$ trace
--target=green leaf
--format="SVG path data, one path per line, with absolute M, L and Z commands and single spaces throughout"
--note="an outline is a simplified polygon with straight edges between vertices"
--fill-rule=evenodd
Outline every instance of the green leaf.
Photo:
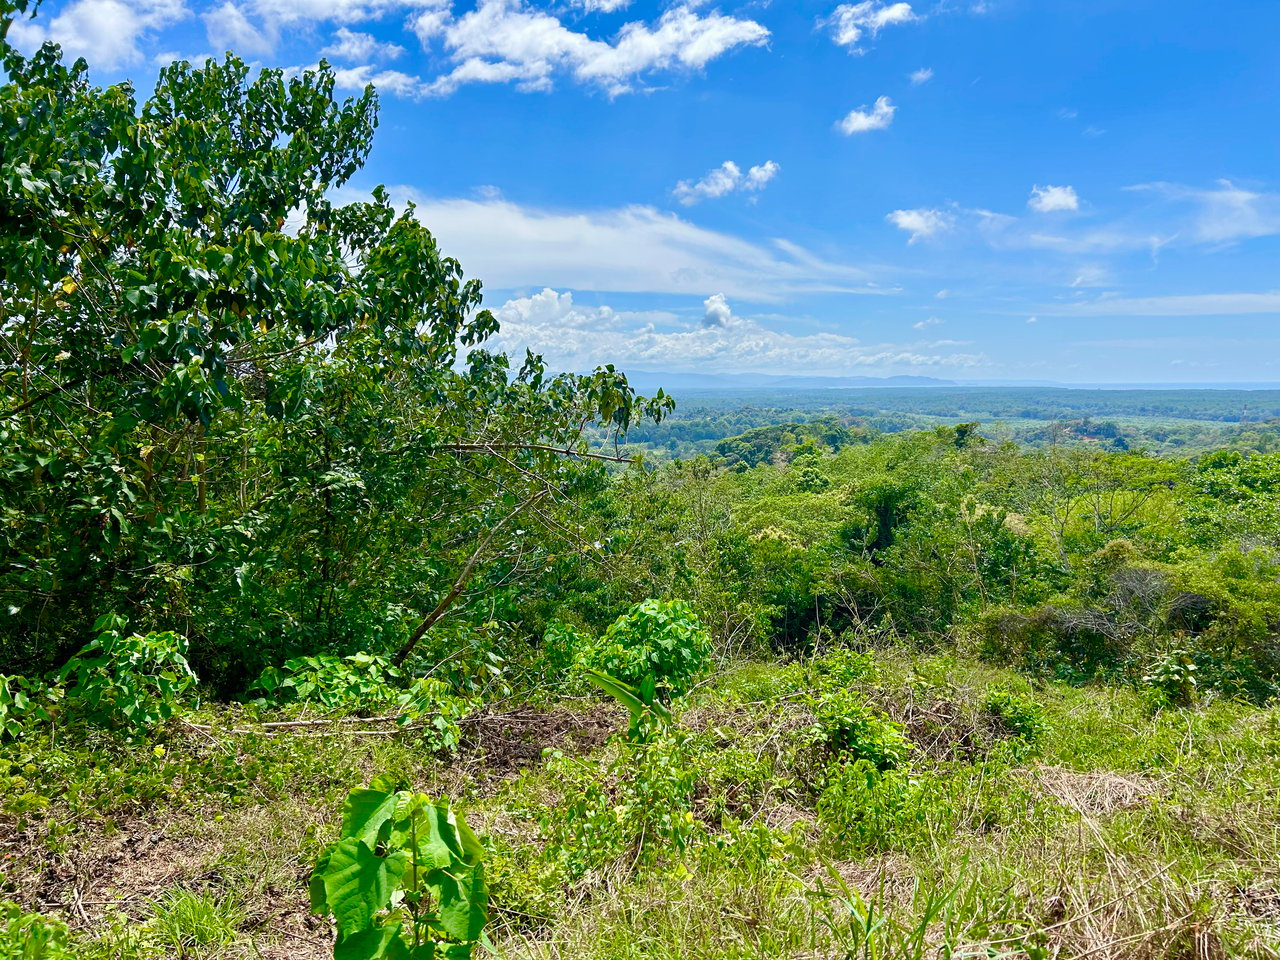
M 341 836 L 345 838 L 354 838 L 362 840 L 371 846 L 376 846 L 386 823 L 402 818 L 412 796 L 406 792 L 388 793 L 377 789 L 360 788 L 352 791 L 345 804 Z
M 439 927 L 456 940 L 473 941 L 478 938 L 487 922 L 487 892 L 482 864 L 477 863 L 472 869 L 451 872 L 439 871 L 428 877 L 428 884 L 435 890 L 439 906 Z
M 400 850 L 385 858 L 378 857 L 364 841 L 348 837 L 332 845 L 327 852 L 327 862 L 323 873 L 319 874 L 323 888 L 324 902 L 335 918 L 340 935 L 344 936 L 368 928 L 377 912 L 388 905 L 408 862 L 408 856 Z
M 402 924 L 398 923 L 359 931 L 347 936 L 340 936 L 334 947 L 334 960 L 406 960 L 417 955 L 416 951 L 411 953 L 401 937 Z

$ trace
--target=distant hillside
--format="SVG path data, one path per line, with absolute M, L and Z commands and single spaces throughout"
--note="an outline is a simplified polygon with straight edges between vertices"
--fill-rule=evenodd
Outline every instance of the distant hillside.
M 838 389 L 877 387 L 926 387 L 957 386 L 955 381 L 922 376 L 902 376 L 880 377 L 861 376 L 849 377 L 828 377 L 748 373 L 740 374 L 710 374 L 627 370 L 629 382 L 642 392 L 649 393 L 661 388 L 670 393 L 685 391 L 782 390 Z

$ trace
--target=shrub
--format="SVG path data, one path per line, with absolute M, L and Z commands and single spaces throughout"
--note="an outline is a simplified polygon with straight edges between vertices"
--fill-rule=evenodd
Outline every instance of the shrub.
M 904 769 L 879 769 L 865 758 L 837 764 L 830 772 L 827 784 L 818 800 L 817 813 L 829 832 L 847 852 L 905 847 L 922 832 L 926 823 L 921 783 Z
M 403 726 L 430 717 L 425 727 L 427 744 L 433 749 L 456 750 L 460 740 L 458 721 L 470 711 L 470 702 L 458 696 L 448 684 L 430 677 L 407 680 L 403 672 L 385 657 L 361 653 L 343 658 L 327 655 L 299 658 L 286 662 L 283 668 L 267 668 L 250 689 L 268 695 L 257 699 L 257 703 L 312 703 L 328 709 L 367 712 L 377 709 L 391 709 L 399 712 L 398 720 Z
M 627 742 L 605 772 L 559 755 L 554 757 L 548 769 L 565 784 L 562 801 L 539 812 L 539 825 L 548 842 L 546 854 L 568 882 L 578 881 L 626 854 L 650 857 L 667 847 L 683 851 L 694 833 L 693 799 L 698 778 L 689 755 L 687 734 L 671 729 L 640 742 Z
M 999 719 L 1004 728 L 1012 735 L 1014 743 L 1010 747 L 1011 759 L 1019 761 L 1038 754 L 1041 742 L 1048 729 L 1048 720 L 1042 707 L 1030 697 L 1002 690 L 990 691 L 983 703 L 984 709 Z
M 327 846 L 317 862 L 310 884 L 313 911 L 334 917 L 338 931 L 334 957 L 349 960 L 432 957 L 469 958 L 488 921 L 488 897 L 481 844 L 462 819 L 447 803 L 405 790 L 381 778 L 368 787 L 352 790 L 346 802 L 339 840 Z
M 35 913 L 27 913 L 14 903 L 0 900 L 0 960 L 71 960 L 75 956 L 68 945 L 68 931 L 66 925 L 58 920 Z
M 836 689 L 810 701 L 816 717 L 816 723 L 811 731 L 815 741 L 825 745 L 829 752 L 843 762 L 865 761 L 878 770 L 893 769 L 905 763 L 911 747 L 901 725 L 873 711 L 850 690 Z
M 37 680 L 16 676 L 6 676 L 0 673 L 0 739 L 16 739 L 22 736 L 33 722 L 52 720 L 52 705 L 62 696 L 59 688 L 49 688 Z
M 660 699 L 667 701 L 688 691 L 696 677 L 705 672 L 712 660 L 711 638 L 688 604 L 681 600 L 665 601 L 650 599 L 636 604 L 608 628 L 602 637 L 584 642 L 577 660 L 580 666 L 599 671 L 638 689 L 651 679 L 655 683 Z
M 72 657 L 58 674 L 58 681 L 65 683 L 68 703 L 81 710 L 89 721 L 137 736 L 168 720 L 178 711 L 181 698 L 196 686 L 197 679 L 187 660 L 188 641 L 179 634 L 168 632 L 125 635 L 126 621 L 115 615 L 105 615 L 96 622 L 97 638 Z

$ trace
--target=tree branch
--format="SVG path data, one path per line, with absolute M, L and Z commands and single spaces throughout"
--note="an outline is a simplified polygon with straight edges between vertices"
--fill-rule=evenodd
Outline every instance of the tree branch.
M 516 506 L 514 510 L 495 524 L 473 552 L 455 580 L 450 590 L 420 624 L 393 659 L 393 663 L 398 666 L 411 654 L 427 631 L 444 616 L 463 591 L 473 572 L 475 567 L 493 539 L 503 526 L 536 501 L 546 495 L 546 490 L 541 490 Z
M 569 448 L 559 448 L 547 445 L 515 443 L 455 443 L 442 445 L 444 449 L 460 452 L 495 452 L 499 450 L 528 450 L 551 453 L 566 456 L 620 463 L 633 463 L 633 458 L 590 452 L 583 452 Z

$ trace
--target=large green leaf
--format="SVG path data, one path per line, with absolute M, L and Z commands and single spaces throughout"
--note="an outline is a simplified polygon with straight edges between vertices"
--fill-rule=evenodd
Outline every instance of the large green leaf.
M 386 858 L 378 857 L 362 839 L 348 838 L 337 842 L 328 849 L 323 873 L 316 872 L 323 886 L 324 900 L 336 920 L 339 934 L 344 937 L 369 927 L 376 913 L 388 905 L 408 862 L 408 854 L 399 850 Z
M 334 960 L 409 960 L 420 955 L 415 951 L 412 955 L 400 935 L 403 925 L 398 923 L 355 932 L 348 936 L 340 937 L 334 947 Z M 430 958 L 429 952 L 425 957 Z
M 465 823 L 447 804 L 424 802 L 415 812 L 415 825 L 417 829 L 418 863 L 426 869 L 447 869 L 454 865 L 461 866 L 479 863 L 483 855 L 483 849 L 478 840 Z
M 375 847 L 382 836 L 383 826 L 404 816 L 412 800 L 412 794 L 405 792 L 388 792 L 367 788 L 359 788 L 351 791 L 344 807 L 342 837 L 360 839 L 371 847 Z
M 435 871 L 427 879 L 437 897 L 440 928 L 451 937 L 464 941 L 474 941 L 480 936 L 487 921 L 487 890 L 484 879 L 483 865 L 478 863 L 469 869 L 450 871 Z

